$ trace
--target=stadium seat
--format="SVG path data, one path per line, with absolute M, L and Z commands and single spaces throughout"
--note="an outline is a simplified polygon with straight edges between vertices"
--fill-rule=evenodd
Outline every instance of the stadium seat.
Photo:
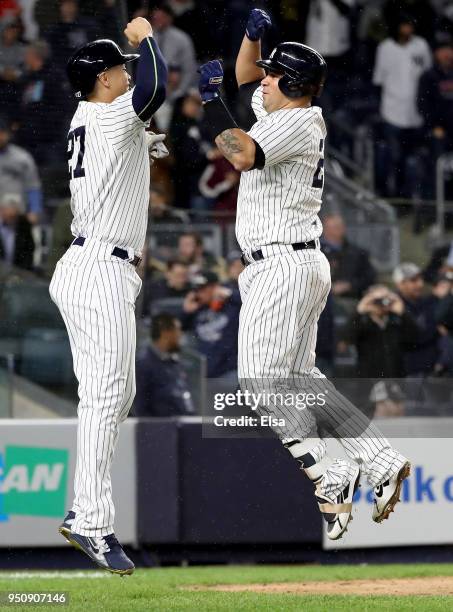
M 68 337 L 65 330 L 44 327 L 31 329 L 25 334 L 22 345 L 22 350 L 19 368 L 19 374 L 41 385 L 59 387 L 72 384 L 74 380 L 72 358 Z

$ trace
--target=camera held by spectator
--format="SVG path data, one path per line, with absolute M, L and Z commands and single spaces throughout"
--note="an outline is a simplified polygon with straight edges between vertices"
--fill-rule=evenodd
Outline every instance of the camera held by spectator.
M 357 311 L 351 318 L 345 331 L 343 340 L 356 346 L 358 355 L 357 375 L 364 378 L 396 378 L 404 376 L 404 356 L 406 348 L 413 340 L 418 331 L 416 323 L 406 311 L 403 300 L 396 294 L 383 285 L 371 286 L 357 306 Z

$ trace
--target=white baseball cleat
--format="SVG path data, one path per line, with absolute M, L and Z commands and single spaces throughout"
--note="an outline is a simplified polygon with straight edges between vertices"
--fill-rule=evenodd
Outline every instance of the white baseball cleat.
M 401 487 L 403 482 L 410 474 L 411 465 L 409 461 L 405 461 L 399 471 L 393 476 L 383 483 L 374 488 L 374 498 L 372 516 L 373 521 L 379 523 L 388 518 L 393 511 L 395 506 L 400 500 Z
M 317 485 L 315 494 L 318 505 L 323 517 L 327 524 L 327 536 L 332 540 L 338 540 L 347 530 L 348 524 L 352 519 L 352 500 L 355 493 L 359 486 L 360 476 L 360 470 L 359 466 L 355 466 L 354 474 L 344 489 L 337 497 L 335 503 L 320 493 L 320 484 L 322 479 L 320 479 Z

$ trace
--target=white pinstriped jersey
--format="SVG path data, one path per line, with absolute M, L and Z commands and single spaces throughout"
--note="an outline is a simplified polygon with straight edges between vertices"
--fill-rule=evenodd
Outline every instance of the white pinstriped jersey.
M 146 125 L 137 115 L 132 104 L 133 89 L 109 103 L 80 102 L 71 122 L 68 138 L 68 160 L 70 175 L 71 203 L 73 218 L 71 229 L 73 235 L 97 239 L 123 248 L 132 247 L 136 254 L 140 254 L 145 241 L 148 215 L 150 169 L 146 138 L 144 129 Z
M 289 244 L 311 240 L 320 236 L 323 230 L 318 215 L 321 205 L 324 178 L 323 167 L 323 157 L 326 129 L 321 109 L 314 107 L 278 110 L 268 114 L 263 106 L 262 86 L 253 93 L 252 105 L 257 121 L 248 133 L 261 146 L 266 159 L 265 168 L 242 172 L 238 197 L 236 224 L 236 236 L 241 249 L 247 253 L 269 244 Z

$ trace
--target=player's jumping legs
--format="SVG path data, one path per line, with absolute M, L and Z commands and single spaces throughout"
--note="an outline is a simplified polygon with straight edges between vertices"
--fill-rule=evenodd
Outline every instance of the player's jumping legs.
M 72 528 L 73 532 L 86 536 L 98 537 L 113 534 L 114 511 L 110 473 L 112 460 L 118 437 L 119 423 L 126 417 L 135 393 L 135 379 L 134 375 L 135 321 L 134 304 L 140 288 L 140 280 L 131 265 L 109 261 L 94 261 L 90 269 L 70 263 L 60 263 L 52 281 L 52 296 L 58 305 L 65 321 L 71 341 L 75 373 L 79 383 L 77 458 L 74 489 L 75 495 L 73 510 L 76 515 Z
M 281 257 L 274 257 L 247 267 L 239 278 L 243 304 L 241 313 L 239 343 L 239 376 L 245 386 L 253 390 L 271 383 L 281 386 L 282 380 L 295 391 L 322 393 L 328 388 L 328 400 L 323 408 L 317 405 L 314 409 L 290 412 L 274 405 L 274 414 L 285 417 L 287 425 L 285 430 L 275 430 L 292 455 L 297 458 L 309 477 L 317 482 L 322 495 L 334 501 L 354 479 L 357 463 L 363 467 L 373 487 L 393 477 L 403 465 L 405 459 L 391 448 L 389 443 L 361 412 L 337 391 L 314 366 L 317 324 L 330 288 L 330 271 L 328 262 L 321 252 L 308 250 Z M 328 425 L 329 434 L 338 439 L 354 462 L 330 458 L 327 454 L 325 442 L 318 437 L 317 424 L 319 419 Z

